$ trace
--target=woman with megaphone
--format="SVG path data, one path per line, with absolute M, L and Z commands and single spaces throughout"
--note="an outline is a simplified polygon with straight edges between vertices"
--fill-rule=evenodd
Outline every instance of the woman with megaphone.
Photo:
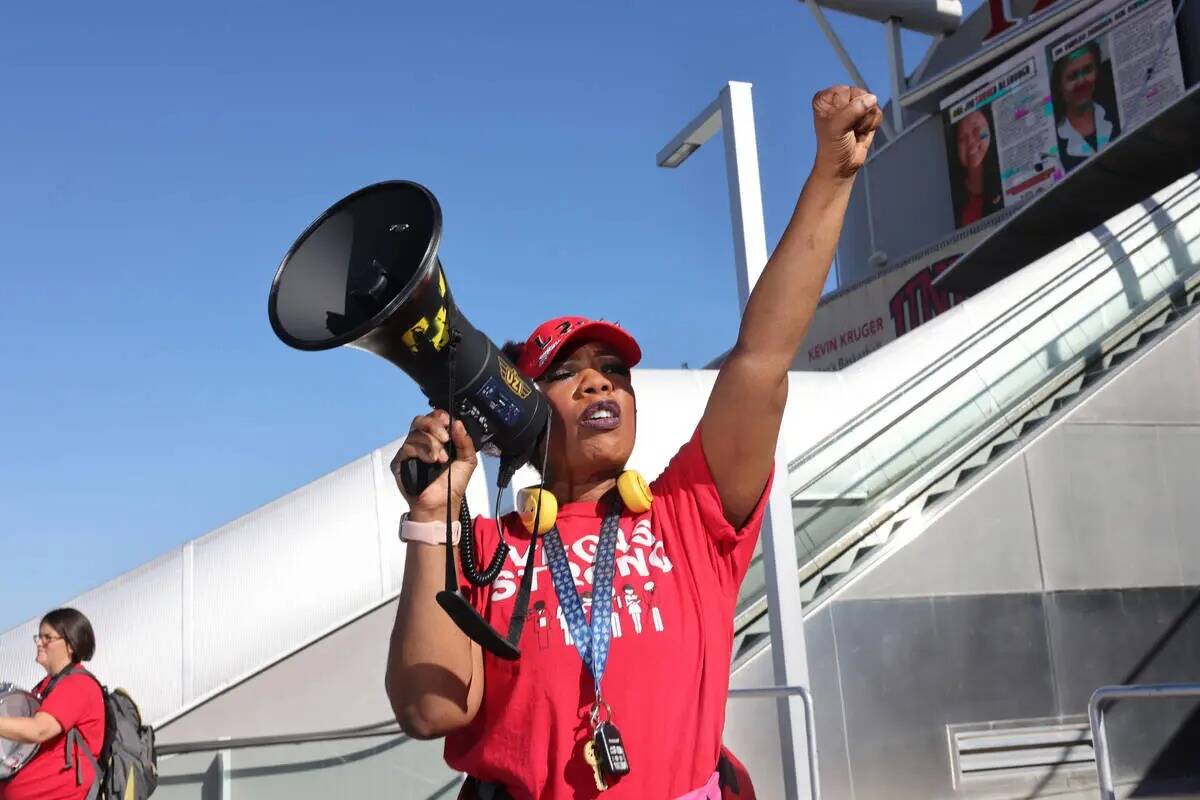
M 73 608 L 60 608 L 49 612 L 43 617 L 33 638 L 36 646 L 36 661 L 47 674 L 34 688 L 32 693 L 41 706 L 29 717 L 0 717 L 0 739 L 37 746 L 33 756 L 10 778 L 0 782 L 0 800 L 81 800 L 88 796 L 97 777 L 90 761 L 72 737 L 79 736 L 92 753 L 100 753 L 105 739 L 105 704 L 100 685 L 81 668 L 79 664 L 92 658 L 96 644 L 92 626 L 85 615 Z
M 737 340 L 720 370 L 698 428 L 652 484 L 624 468 L 634 446 L 636 405 L 629 373 L 642 354 L 632 335 L 609 323 L 568 316 L 539 324 L 523 345 L 506 348 L 521 372 L 543 392 L 551 410 L 549 431 L 535 460 L 544 483 L 521 498 L 522 509 L 497 521 L 476 517 L 473 530 L 482 553 L 493 552 L 503 537 L 512 545 L 507 568 L 490 587 L 462 582 L 464 596 L 494 629 L 507 630 L 520 598 L 517 584 L 534 536 L 541 539 L 533 589 L 536 615 L 522 633 L 519 660 L 506 660 L 485 652 L 438 608 L 436 597 L 443 588 L 448 510 L 457 509 L 478 459 L 468 430 L 441 410 L 416 418 L 392 466 L 398 478 L 407 459 L 449 465 L 450 479 L 435 481 L 409 501 L 400 536 L 409 543 L 386 680 L 389 697 L 402 728 L 416 738 L 446 737 L 446 763 L 468 775 L 461 798 L 634 798 L 646 800 L 753 797 L 748 778 L 722 747 L 736 598 L 759 536 L 787 392 L 787 375 L 825 284 L 856 173 L 863 164 L 882 115 L 874 95 L 841 85 L 819 92 L 812 101 L 817 141 L 815 163 L 788 226 L 748 300 Z

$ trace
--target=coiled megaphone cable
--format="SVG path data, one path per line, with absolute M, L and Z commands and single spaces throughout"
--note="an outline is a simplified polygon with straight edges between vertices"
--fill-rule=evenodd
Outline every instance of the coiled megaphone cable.
M 471 584 L 481 587 L 489 585 L 496 580 L 510 549 L 498 524 L 499 544 L 488 566 L 481 573 L 477 566 L 472 521 L 464 490 L 464 496 L 460 502 L 458 512 L 461 528 L 460 545 L 460 561 L 464 576 Z M 449 419 L 449 427 L 452 432 L 456 418 L 455 411 L 455 368 L 456 352 L 461 336 L 457 330 L 452 330 L 448 347 L 448 367 L 449 371 L 447 412 Z M 453 499 L 451 469 L 447 468 L 446 534 L 447 538 L 447 590 L 457 589 L 457 577 L 453 568 L 451 536 Z M 458 454 L 451 438 L 450 445 L 454 452 L 452 458 Z
M 452 537 L 452 470 L 447 468 L 445 591 L 437 593 L 437 601 L 466 635 L 489 652 L 503 659 L 512 660 L 519 657 L 518 643 L 528 615 L 537 542 L 536 532 L 531 538 L 525 566 L 510 620 L 508 636 L 504 637 L 474 608 L 460 590 L 454 563 Z M 498 575 L 509 550 L 499 517 L 499 501 L 502 490 L 497 493 L 496 516 L 499 544 L 490 564 L 481 574 L 476 567 L 474 534 L 468 504 L 465 497 L 460 501 L 459 514 L 463 529 L 460 538 L 460 559 L 464 574 L 471 583 L 481 587 L 492 583 Z M 449 399 L 447 412 L 452 430 L 454 421 L 454 377 L 455 351 L 460 335 L 452 328 L 449 343 Z M 550 422 L 547 418 L 542 470 L 544 476 L 548 457 Z M 452 439 L 448 444 L 453 458 L 455 454 Z M 537 512 L 540 517 L 540 495 Z

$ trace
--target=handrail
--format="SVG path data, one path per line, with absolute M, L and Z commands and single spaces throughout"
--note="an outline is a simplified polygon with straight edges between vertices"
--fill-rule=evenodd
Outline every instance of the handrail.
M 805 686 L 776 686 L 739 689 L 731 689 L 728 694 L 730 699 L 765 698 L 791 696 L 800 696 L 805 708 L 805 725 L 811 796 L 811 800 L 820 800 L 819 772 L 816 739 L 814 708 L 811 694 Z
M 1119 699 L 1133 699 L 1187 697 L 1200 697 L 1200 683 L 1170 683 L 1164 684 L 1120 685 L 1100 687 L 1093 692 L 1088 704 L 1088 713 L 1096 762 L 1101 800 L 1116 800 L 1115 788 L 1104 721 L 1104 711 L 1106 706 Z
M 1109 233 L 1105 240 L 1098 241 L 1097 246 L 1082 255 L 1066 269 L 1013 302 L 1010 308 L 956 345 L 936 360 L 908 378 L 847 421 L 789 461 L 789 472 L 793 471 L 826 447 L 861 425 L 863 421 L 905 394 L 926 378 L 1024 310 L 1026 303 L 1061 286 L 1094 262 L 1095 257 L 1105 252 L 1104 241 L 1121 239 L 1150 224 L 1154 213 L 1173 204 L 1184 194 L 1196 191 L 1196 180 L 1181 187 L 1157 204 L 1155 209 L 1133 221 L 1119 231 Z M 1070 299 L 1077 295 L 1078 291 L 1066 299 Z
M 158 755 L 169 755 L 198 752 L 208 752 L 269 746 L 298 744 L 372 737 L 390 735 L 398 735 L 409 738 L 400 730 L 395 718 L 367 725 L 307 733 L 237 738 L 222 738 L 192 742 L 160 745 L 155 748 Z

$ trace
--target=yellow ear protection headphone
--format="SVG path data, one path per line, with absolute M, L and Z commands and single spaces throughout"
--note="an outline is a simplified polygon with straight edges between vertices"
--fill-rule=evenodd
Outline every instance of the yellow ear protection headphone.
M 526 530 L 537 535 L 544 535 L 552 529 L 556 522 L 558 510 L 558 502 L 554 495 L 540 487 L 536 486 L 521 490 L 518 494 L 518 512 Z M 642 513 L 649 510 L 653 501 L 653 495 L 643 476 L 637 470 L 626 470 L 619 477 L 617 481 L 618 492 L 626 509 L 634 513 Z

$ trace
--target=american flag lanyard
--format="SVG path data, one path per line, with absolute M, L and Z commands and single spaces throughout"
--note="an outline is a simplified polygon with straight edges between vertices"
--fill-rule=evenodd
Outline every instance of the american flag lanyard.
M 595 698 L 591 713 L 593 728 L 599 726 L 601 709 L 611 718 L 611 710 L 603 699 L 602 680 L 610 649 L 616 543 L 620 517 L 619 509 L 607 514 L 602 523 L 593 568 L 593 597 L 590 626 L 586 618 L 557 526 L 544 535 L 544 547 L 555 590 L 576 649 L 594 677 Z

